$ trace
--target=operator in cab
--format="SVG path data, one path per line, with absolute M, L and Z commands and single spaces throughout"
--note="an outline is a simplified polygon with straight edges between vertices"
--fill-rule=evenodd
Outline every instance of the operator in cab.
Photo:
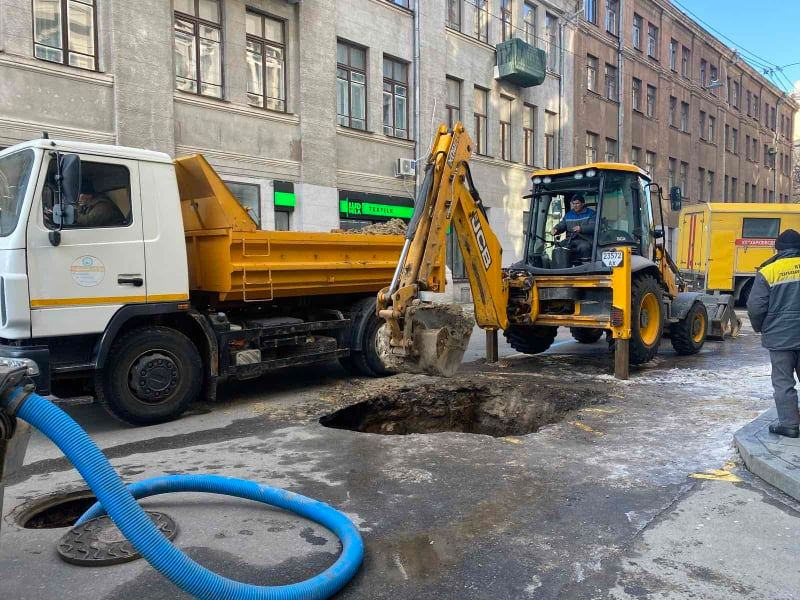
M 125 217 L 115 203 L 106 195 L 96 193 L 94 187 L 90 181 L 83 181 L 77 205 L 76 226 L 82 227 L 119 226 L 125 224 Z
M 568 248 L 574 257 L 581 259 L 590 259 L 592 252 L 592 242 L 594 234 L 596 213 L 592 208 L 586 206 L 585 197 L 580 193 L 575 193 L 570 200 L 570 209 L 561 221 L 554 226 L 551 232 L 554 236 L 561 233 L 567 233 L 567 239 L 564 247 Z

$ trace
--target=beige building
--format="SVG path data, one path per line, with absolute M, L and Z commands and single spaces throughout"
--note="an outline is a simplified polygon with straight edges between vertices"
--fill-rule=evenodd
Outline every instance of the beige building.
M 633 162 L 647 170 L 662 187 L 681 186 L 685 204 L 709 201 L 748 202 L 791 202 L 792 128 L 798 104 L 756 71 L 729 48 L 666 0 L 585 0 L 574 47 L 576 71 L 582 72 L 575 80 L 575 155 L 581 160 L 603 160 Z M 677 228 L 677 215 L 669 213 L 667 226 Z

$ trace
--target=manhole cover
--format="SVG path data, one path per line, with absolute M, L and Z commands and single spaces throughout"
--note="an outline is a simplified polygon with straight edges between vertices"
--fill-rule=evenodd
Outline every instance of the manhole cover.
M 559 421 L 569 411 L 587 405 L 601 402 L 597 395 L 584 388 L 558 383 L 547 385 L 540 381 L 535 384 L 494 382 L 454 385 L 426 385 L 382 391 L 363 401 L 322 417 L 319 422 L 326 427 L 389 435 L 397 435 L 454 432 L 481 434 L 498 437 L 521 435 L 537 431 L 542 426 Z
M 85 523 L 70 530 L 59 540 L 57 551 L 63 560 L 73 564 L 85 566 L 106 566 L 135 560 L 141 557 L 108 516 L 104 515 L 90 520 Z M 162 513 L 151 511 L 146 511 L 161 533 L 171 540 L 176 536 L 177 527 L 173 519 Z

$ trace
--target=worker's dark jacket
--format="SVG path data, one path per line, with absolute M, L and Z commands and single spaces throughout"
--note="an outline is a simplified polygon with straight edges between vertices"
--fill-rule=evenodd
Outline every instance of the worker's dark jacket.
M 78 226 L 90 227 L 111 226 L 120 226 L 125 224 L 125 217 L 117 206 L 111 199 L 104 195 L 91 197 L 84 205 L 79 205 L 77 209 L 76 222 Z
M 555 227 L 557 232 L 571 232 L 575 226 L 581 226 L 581 234 L 590 237 L 594 235 L 596 213 L 593 209 L 586 207 L 582 213 L 577 213 L 572 210 L 568 211 L 564 217 Z
M 762 345 L 769 350 L 800 350 L 800 248 L 782 251 L 761 267 L 754 281 L 747 303 L 748 314 L 755 331 L 762 333 Z

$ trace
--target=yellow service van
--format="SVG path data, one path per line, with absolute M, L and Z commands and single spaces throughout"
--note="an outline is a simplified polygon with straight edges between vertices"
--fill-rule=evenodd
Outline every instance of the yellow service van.
M 679 237 L 677 251 L 677 264 L 681 273 L 693 289 L 714 292 L 732 293 L 737 303 L 745 303 L 749 294 L 753 280 L 759 266 L 773 255 L 775 238 L 786 229 L 800 230 L 800 205 L 767 203 L 704 203 L 685 207 L 681 212 L 679 220 Z

